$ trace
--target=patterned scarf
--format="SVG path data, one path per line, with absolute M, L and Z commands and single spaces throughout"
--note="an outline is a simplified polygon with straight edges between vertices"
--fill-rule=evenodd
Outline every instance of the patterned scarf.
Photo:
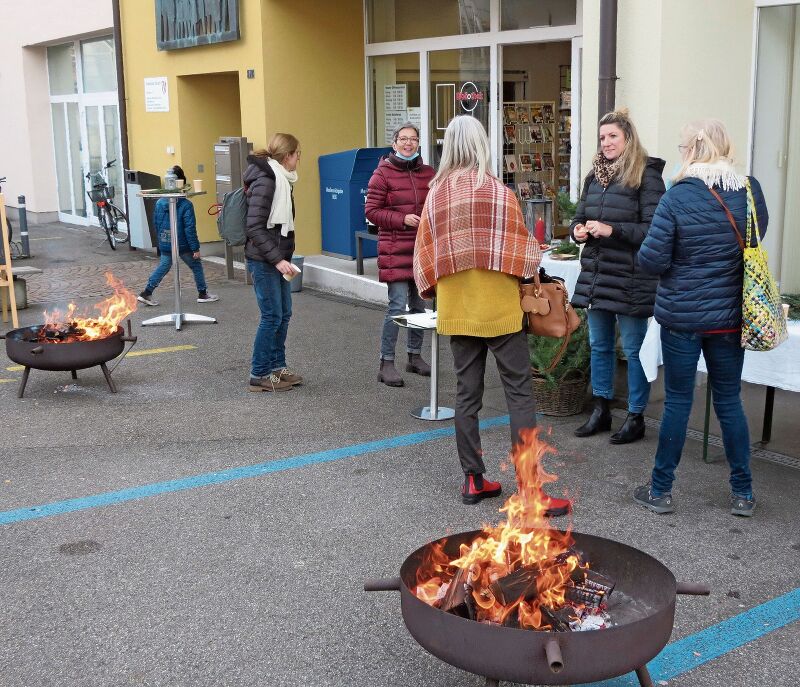
M 477 171 L 449 177 L 430 191 L 425 202 L 417 235 L 413 261 L 414 277 L 420 293 L 424 297 L 434 296 L 436 282 L 444 276 L 471 269 L 483 269 L 496 271 L 522 278 L 533 277 L 541 261 L 541 252 L 538 243 L 526 227 L 516 196 L 496 178 L 490 176 L 480 188 L 475 189 Z
M 595 177 L 604 188 L 607 188 L 619 171 L 619 165 L 620 157 L 612 161 L 605 158 L 599 151 L 593 159 L 592 163 Z

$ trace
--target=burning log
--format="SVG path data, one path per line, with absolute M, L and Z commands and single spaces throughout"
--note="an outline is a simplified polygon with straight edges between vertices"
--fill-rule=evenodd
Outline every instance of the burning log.
M 567 607 L 563 607 L 559 609 L 553 609 L 543 605 L 541 607 L 543 617 L 555 632 L 567 632 L 571 630 L 570 622 L 573 618 L 572 609 Z
M 506 576 L 495 581 L 489 586 L 489 590 L 502 605 L 509 605 L 521 599 L 527 601 L 536 597 L 538 593 L 537 582 L 542 569 L 538 566 L 524 566 Z

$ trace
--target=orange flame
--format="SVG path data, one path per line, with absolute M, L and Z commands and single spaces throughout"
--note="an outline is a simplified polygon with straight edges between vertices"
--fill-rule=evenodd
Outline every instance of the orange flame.
M 63 341 L 85 341 L 105 338 L 115 333 L 120 324 L 128 315 L 136 310 L 137 300 L 135 293 L 127 289 L 122 282 L 110 272 L 105 272 L 106 282 L 114 289 L 114 295 L 94 305 L 93 308 L 100 313 L 92 317 L 86 314 L 78 313 L 76 304 L 69 303 L 66 311 L 56 310 L 51 312 L 45 311 L 45 326 L 41 329 L 52 328 L 59 328 L 69 326 L 76 331 Z
M 542 605 L 554 609 L 564 606 L 566 589 L 579 562 L 575 555 L 558 556 L 568 552 L 573 542 L 570 526 L 565 532 L 554 529 L 546 515 L 549 503 L 542 486 L 557 481 L 557 477 L 546 472 L 542 466 L 542 457 L 555 453 L 555 449 L 539 438 L 539 429 L 532 429 L 521 432 L 522 441 L 514 446 L 510 457 L 516 470 L 517 492 L 508 498 L 499 511 L 506 514 L 506 520 L 495 527 L 483 527 L 483 535 L 474 539 L 470 545 L 462 544 L 458 558 L 449 561 L 438 543 L 431 546 L 417 572 L 417 596 L 431 605 L 436 604 L 438 586 L 451 580 L 457 569 L 468 569 L 473 599 L 478 610 L 478 619 L 501 624 L 517 608 L 521 628 L 545 629 L 550 625 L 541 612 Z M 529 601 L 519 598 L 503 605 L 492 593 L 489 585 L 522 567 L 537 567 L 536 596 Z

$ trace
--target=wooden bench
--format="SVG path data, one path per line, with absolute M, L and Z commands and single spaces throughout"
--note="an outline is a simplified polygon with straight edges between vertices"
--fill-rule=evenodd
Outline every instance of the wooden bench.
M 365 240 L 378 241 L 378 235 L 365 231 L 355 231 L 356 245 L 356 271 L 357 275 L 364 275 L 363 258 L 363 241 Z

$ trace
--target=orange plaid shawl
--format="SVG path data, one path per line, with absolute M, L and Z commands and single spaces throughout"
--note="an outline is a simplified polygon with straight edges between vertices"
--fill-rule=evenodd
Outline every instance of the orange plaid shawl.
M 497 271 L 521 278 L 532 277 L 541 262 L 541 252 L 537 241 L 527 230 L 516 196 L 496 178 L 490 176 L 479 189 L 475 189 L 476 171 L 449 178 L 430 191 L 423 208 L 415 246 L 413 265 L 415 281 L 421 295 L 428 298 L 434 295 L 437 281 L 444 276 L 471 269 L 483 269 Z

